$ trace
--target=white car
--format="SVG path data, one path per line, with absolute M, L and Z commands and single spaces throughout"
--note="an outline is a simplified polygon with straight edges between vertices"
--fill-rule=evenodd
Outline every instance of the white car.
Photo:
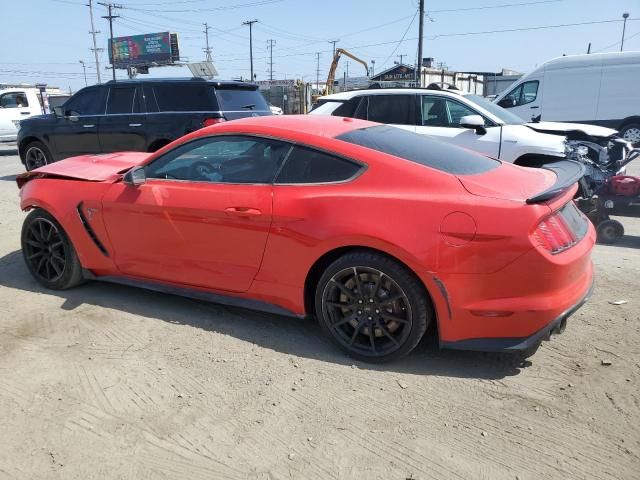
M 35 115 L 42 115 L 42 109 L 38 90 L 33 88 L 12 88 L 0 90 L 0 142 L 15 142 L 20 121 Z
M 457 90 L 437 88 L 432 89 L 374 89 L 351 91 L 321 97 L 316 107 L 309 114 L 352 117 L 388 124 L 443 140 L 478 152 L 490 157 L 524 166 L 539 166 L 546 163 L 585 154 L 602 164 L 623 160 L 631 149 L 630 143 L 618 138 L 615 130 L 591 125 L 551 123 L 553 122 L 525 123 L 522 119 L 483 97 Z
M 269 107 L 273 115 L 283 115 L 283 109 L 279 107 L 269 104 Z

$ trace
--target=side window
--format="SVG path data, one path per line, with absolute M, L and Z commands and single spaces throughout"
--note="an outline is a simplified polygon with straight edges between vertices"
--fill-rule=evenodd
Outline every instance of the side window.
M 86 115 L 101 115 L 105 113 L 105 102 L 106 100 L 105 89 L 97 88 L 91 88 L 89 89 L 82 90 L 70 98 L 64 105 L 65 113 L 69 115 L 77 115 L 81 116 Z
M 479 115 L 477 112 L 466 106 L 458 102 L 451 100 L 447 99 L 446 103 L 447 105 L 447 109 L 449 114 L 450 126 L 454 128 L 458 128 L 460 124 L 460 120 L 465 116 L 470 115 Z
M 153 89 L 148 85 L 143 86 L 144 97 L 144 101 L 146 110 L 145 111 L 149 113 L 154 113 L 159 111 L 158 106 Z
M 526 82 L 522 84 L 522 93 L 518 105 L 522 105 L 530 103 L 536 100 L 539 82 L 537 81 L 529 81 L 531 82 Z
M 271 139 L 237 136 L 219 136 L 201 139 L 180 146 L 160 157 L 146 167 L 146 174 L 148 178 L 205 182 L 226 183 L 271 183 L 290 148 L 289 144 Z
M 186 82 L 177 82 L 173 84 L 159 84 L 152 87 L 160 111 L 171 111 L 175 112 L 188 111 L 218 111 L 219 107 L 215 95 L 214 88 L 206 84 L 186 84 Z
M 408 125 L 415 125 L 415 118 L 413 104 L 415 97 L 414 95 L 370 95 L 368 106 L 368 120 L 382 123 Z
M 422 125 L 427 126 L 446 127 L 450 126 L 447 113 L 445 98 L 441 97 L 424 95 L 421 102 L 422 110 Z
M 504 108 L 511 108 L 517 106 L 521 95 L 522 89 L 522 84 L 521 84 L 510 92 L 502 99 L 500 100 L 499 105 Z
M 342 103 L 338 108 L 336 108 L 331 115 L 336 116 L 349 117 L 353 117 L 357 107 L 360 102 L 361 97 L 356 97 Z
M 344 181 L 353 177 L 363 168 L 362 165 L 315 150 L 308 148 L 295 146 L 287 158 L 284 166 L 278 176 L 275 183 L 280 184 L 302 184 L 323 183 Z
M 525 82 L 521 84 L 513 90 L 499 102 L 499 105 L 505 108 L 509 108 L 524 105 L 532 102 L 536 100 L 539 85 L 539 81 L 533 81 Z
M 5 108 L 19 108 L 28 107 L 28 103 L 26 95 L 24 92 L 11 92 L 0 96 L 0 107 Z
M 110 90 L 107 105 L 107 114 L 127 114 L 140 112 L 139 100 L 136 87 L 112 88 Z

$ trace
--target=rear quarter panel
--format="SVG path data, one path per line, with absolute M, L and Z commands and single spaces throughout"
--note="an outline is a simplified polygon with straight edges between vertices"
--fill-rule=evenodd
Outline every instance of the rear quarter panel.
M 301 286 L 313 264 L 323 255 L 337 248 L 359 246 L 380 250 L 402 261 L 420 277 L 433 297 L 438 293 L 432 277 L 448 272 L 469 273 L 492 272 L 498 270 L 533 248 L 527 236 L 540 217 L 550 211 L 546 206 L 523 207 L 523 203 L 476 197 L 465 191 L 456 177 L 416 164 L 354 146 L 340 153 L 362 159 L 376 157 L 361 176 L 348 183 L 317 185 L 275 185 L 274 190 L 273 222 L 262 265 L 256 281 L 293 289 L 293 304 L 286 307 L 302 313 L 303 305 Z M 476 232 L 442 232 L 443 220 L 449 215 L 458 213 L 471 217 Z

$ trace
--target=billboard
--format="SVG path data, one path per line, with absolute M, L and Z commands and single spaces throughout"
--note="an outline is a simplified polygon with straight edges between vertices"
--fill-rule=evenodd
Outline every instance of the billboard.
M 120 37 L 115 37 L 110 45 L 109 52 L 109 61 L 117 68 L 126 68 L 130 66 L 134 66 L 171 64 L 179 60 L 179 53 L 178 48 L 177 35 L 169 32 L 161 32 L 148 34 Z

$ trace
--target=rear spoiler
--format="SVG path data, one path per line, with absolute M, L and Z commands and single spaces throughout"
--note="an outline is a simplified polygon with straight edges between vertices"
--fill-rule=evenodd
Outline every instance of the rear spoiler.
M 556 174 L 556 181 L 550 188 L 526 200 L 526 204 L 535 204 L 544 202 L 553 198 L 568 190 L 570 188 L 584 176 L 586 170 L 584 164 L 571 160 L 564 160 L 543 165 L 542 168 L 552 171 Z

